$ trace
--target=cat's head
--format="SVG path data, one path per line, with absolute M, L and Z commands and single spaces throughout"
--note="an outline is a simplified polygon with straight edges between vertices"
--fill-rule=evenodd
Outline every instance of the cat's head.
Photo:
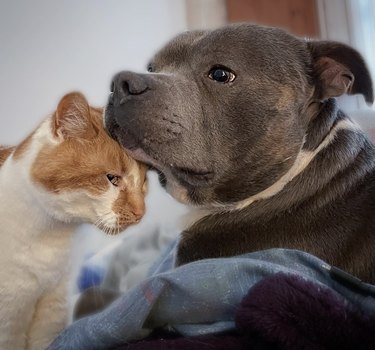
M 90 107 L 82 93 L 71 93 L 62 98 L 55 112 L 49 121 L 48 129 L 49 137 L 45 138 L 45 131 L 37 131 L 32 138 L 43 143 L 31 167 L 31 179 L 43 197 L 41 201 L 47 204 L 47 209 L 52 215 L 60 220 L 70 222 L 86 222 L 94 224 L 108 234 L 114 234 L 139 221 L 145 212 L 144 197 L 146 189 L 146 167 L 128 156 L 120 145 L 111 138 L 104 129 L 101 109 Z

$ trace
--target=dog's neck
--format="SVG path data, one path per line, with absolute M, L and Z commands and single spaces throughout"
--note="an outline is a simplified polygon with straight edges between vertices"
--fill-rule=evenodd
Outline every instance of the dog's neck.
M 359 126 L 338 109 L 335 99 L 331 99 L 322 103 L 317 114 L 310 123 L 302 145 L 292 167 L 272 185 L 264 190 L 241 201 L 229 204 L 216 203 L 213 210 L 221 212 L 242 210 L 246 208 L 256 216 L 264 210 L 258 210 L 264 206 L 269 209 L 273 206 L 273 211 L 286 209 L 305 199 L 304 197 L 318 188 L 313 188 L 312 184 L 305 183 L 308 188 L 301 189 L 300 184 L 305 178 L 309 178 L 312 170 L 319 179 L 319 188 L 323 188 L 342 168 L 346 164 L 360 151 L 365 139 Z M 329 169 L 320 164 L 322 160 L 322 155 L 327 153 L 333 147 L 341 152 L 330 163 Z M 347 142 L 347 138 L 362 139 L 359 143 Z M 344 143 L 340 140 L 346 140 Z
M 350 203 L 363 200 L 356 196 L 358 184 L 367 184 L 365 177 L 373 174 L 375 170 L 375 148 L 355 123 L 337 108 L 333 100 L 329 100 L 322 107 L 321 111 L 311 122 L 303 144 L 294 164 L 278 181 L 264 191 L 242 201 L 229 205 L 216 206 L 183 232 L 178 252 L 178 264 L 209 257 L 230 256 L 252 251 L 278 247 L 304 250 L 321 257 L 341 267 L 346 267 L 345 263 L 336 259 L 347 243 L 343 238 L 333 236 L 331 231 L 325 230 L 335 220 L 336 229 L 335 234 L 340 235 L 341 230 L 351 230 L 354 235 L 358 227 L 347 228 L 348 224 L 341 215 L 349 216 L 356 207 Z M 325 251 L 325 241 L 333 239 L 332 246 L 337 247 L 338 251 Z M 219 252 L 214 242 L 220 241 L 224 244 Z M 295 234 L 304 231 L 303 235 Z

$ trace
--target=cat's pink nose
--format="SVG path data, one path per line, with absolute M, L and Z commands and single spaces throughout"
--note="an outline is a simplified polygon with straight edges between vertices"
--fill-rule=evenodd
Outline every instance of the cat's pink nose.
M 140 221 L 141 217 L 142 218 L 144 214 L 144 208 L 133 208 L 132 210 L 132 214 L 133 214 L 136 221 Z

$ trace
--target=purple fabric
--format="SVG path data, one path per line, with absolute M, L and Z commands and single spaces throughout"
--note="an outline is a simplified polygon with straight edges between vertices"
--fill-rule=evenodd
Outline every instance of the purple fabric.
M 237 332 L 224 335 L 211 335 L 187 338 L 156 339 L 125 345 L 115 350 L 203 350 L 207 349 L 228 350 L 274 349 L 297 350 L 327 350 L 334 349 L 347 350 L 352 349 L 371 350 L 375 349 L 375 315 L 365 314 L 357 309 L 349 302 L 330 289 L 293 275 L 277 274 L 272 276 L 265 278 L 252 287 L 236 311 L 236 326 Z
M 236 335 L 225 335 L 219 336 L 211 335 L 209 336 L 202 336 L 187 338 L 163 339 L 159 339 L 146 341 L 142 341 L 118 348 L 115 350 L 188 350 L 225 350 L 252 349 L 247 346 L 247 337 Z

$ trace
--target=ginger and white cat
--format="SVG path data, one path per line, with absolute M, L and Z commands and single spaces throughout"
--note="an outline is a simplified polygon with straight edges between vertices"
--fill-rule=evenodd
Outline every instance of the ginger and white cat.
M 138 222 L 144 213 L 145 178 L 146 168 L 128 156 L 118 144 L 108 136 L 103 127 L 101 110 L 89 106 L 85 98 L 80 93 L 72 93 L 65 96 L 60 102 L 55 113 L 41 124 L 38 129 L 17 147 L 0 149 L 0 339 L 0 350 L 44 349 L 65 326 L 67 314 L 66 301 L 66 286 L 69 264 L 71 237 L 79 223 L 91 223 L 110 234 L 118 233 L 129 225 Z

